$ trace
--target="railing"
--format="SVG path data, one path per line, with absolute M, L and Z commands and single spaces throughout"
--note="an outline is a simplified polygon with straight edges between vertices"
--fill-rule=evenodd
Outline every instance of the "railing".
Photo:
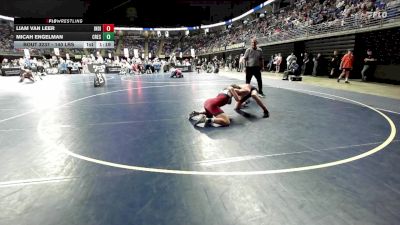
M 362 16 L 355 15 L 355 16 L 343 19 L 311 26 L 305 27 L 301 27 L 292 29 L 278 33 L 270 35 L 266 37 L 260 37 L 258 41 L 260 45 L 267 44 L 272 44 L 281 42 L 286 41 L 292 41 L 298 39 L 307 39 L 311 37 L 321 36 L 325 36 L 328 34 L 331 36 L 341 32 L 352 32 L 357 31 L 372 30 L 382 27 L 386 27 L 385 25 L 389 24 L 393 24 L 396 22 L 400 22 L 400 6 L 394 6 L 396 7 L 388 8 L 386 11 L 380 12 L 369 13 Z M 400 26 L 398 23 L 397 26 Z
M 389 7 L 382 12 L 369 12 L 363 16 L 355 15 L 351 17 L 334 21 L 308 26 L 303 26 L 290 29 L 289 30 L 276 33 L 265 36 L 265 34 L 258 34 L 257 37 L 259 46 L 271 45 L 275 44 L 295 41 L 328 36 L 336 36 L 341 34 L 370 31 L 376 30 L 381 28 L 400 27 L 400 5 L 399 3 L 395 6 Z M 212 49 L 202 54 L 207 54 L 221 52 L 234 49 L 243 49 L 244 46 L 240 46 L 236 48 L 230 46 L 226 46 L 216 49 Z M 246 46 L 251 45 L 248 40 L 245 45 Z
M 362 16 L 358 15 L 353 15 L 352 17 L 310 26 L 301 26 L 277 33 L 270 34 L 266 37 L 265 34 L 258 34 L 257 36 L 259 45 L 262 46 L 308 39 L 322 37 L 335 36 L 343 34 L 360 32 L 371 31 L 384 28 L 395 27 L 400 27 L 400 0 L 396 0 L 396 5 L 386 8 L 383 12 L 377 13 L 379 12 L 368 13 Z M 198 51 L 200 55 L 226 51 L 227 50 L 242 49 L 250 45 L 249 41 L 244 45 L 238 44 L 231 46 L 232 45 L 225 46 L 214 41 L 212 47 L 209 46 L 204 49 Z M 21 54 L 22 51 L 11 49 L 0 49 L 0 53 L 17 53 Z M 42 49 L 41 51 L 37 51 L 39 54 L 43 52 Z

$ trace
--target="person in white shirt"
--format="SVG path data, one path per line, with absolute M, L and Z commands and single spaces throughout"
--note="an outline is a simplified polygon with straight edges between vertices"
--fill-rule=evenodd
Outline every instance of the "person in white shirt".
M 244 68 L 244 64 L 245 62 L 244 58 L 244 54 L 241 54 L 239 60 L 239 72 L 242 72 Z
M 291 64 L 292 60 L 296 58 L 297 57 L 293 54 L 295 53 L 291 53 L 286 59 L 287 65 L 287 69 L 289 69 L 289 65 Z
M 278 53 L 278 55 L 276 61 L 276 73 L 279 73 L 280 71 L 280 66 L 282 62 L 282 58 L 281 53 Z
M 103 63 L 104 61 L 103 57 L 100 55 L 99 55 L 97 59 L 97 63 Z
M 251 42 L 252 46 L 245 51 L 244 57 L 246 69 L 245 68 L 246 76 L 246 84 L 250 84 L 252 78 L 254 75 L 256 79 L 259 87 L 258 92 L 261 97 L 262 97 L 266 96 L 263 94 L 262 87 L 262 81 L 261 72 L 264 67 L 264 59 L 261 48 L 257 47 L 257 42 L 256 38 L 253 38 Z

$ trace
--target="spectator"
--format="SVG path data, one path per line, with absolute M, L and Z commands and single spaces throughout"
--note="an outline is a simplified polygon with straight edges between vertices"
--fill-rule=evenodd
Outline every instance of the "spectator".
M 374 69 L 375 69 L 374 67 L 377 60 L 372 54 L 372 51 L 369 49 L 368 48 L 366 57 L 364 59 L 364 64 L 363 68 L 361 72 L 362 77 L 362 81 L 367 81 L 367 80 L 372 78 L 373 77 Z
M 300 68 L 295 59 L 292 59 L 289 63 L 288 69 L 284 72 L 283 79 L 281 80 L 287 80 L 289 79 L 289 75 L 293 75 L 297 76 L 300 75 Z
M 236 69 L 238 73 L 239 71 L 239 56 L 236 56 L 234 62 L 234 66 Z
M 239 62 L 239 72 L 242 72 L 244 68 L 244 62 L 245 62 L 244 58 L 244 54 L 243 53 L 240 55 Z
M 292 61 L 293 60 L 297 60 L 296 55 L 295 57 L 294 53 L 291 53 L 286 59 L 287 65 L 287 69 L 288 69 L 290 64 Z
M 312 74 L 313 76 L 317 76 L 321 75 L 322 71 L 323 66 L 324 67 L 323 63 L 323 59 L 321 54 L 319 53 L 318 52 L 317 57 L 314 57 L 313 60 L 314 64 L 313 68 L 313 72 Z
M 340 58 L 340 57 L 337 50 L 335 50 L 331 58 L 330 63 L 330 73 L 329 78 L 331 78 L 339 76 Z
M 5 57 L 2 61 L 2 63 L 0 67 L 1 68 L 8 68 L 9 66 L 8 59 L 6 58 Z
M 351 69 L 352 71 L 353 66 L 354 58 L 352 50 L 348 50 L 347 54 L 344 55 L 341 61 L 340 68 L 342 71 L 341 75 L 338 77 L 337 82 L 340 82 L 340 80 L 344 75 L 345 77 L 345 83 L 349 83 L 348 79 Z
M 301 74 L 304 75 L 310 75 L 310 71 L 309 73 L 311 66 L 311 62 L 309 58 L 309 54 L 308 53 L 304 53 L 303 63 L 302 67 L 302 71 Z
M 280 71 L 280 70 L 281 66 L 280 68 L 282 61 L 282 57 L 281 53 L 278 53 L 276 63 L 276 73 L 279 73 Z
M 274 68 L 273 69 L 274 63 L 274 59 L 275 61 L 274 56 L 275 55 L 271 55 L 271 57 L 269 61 L 267 66 L 268 70 L 268 71 L 272 71 Z

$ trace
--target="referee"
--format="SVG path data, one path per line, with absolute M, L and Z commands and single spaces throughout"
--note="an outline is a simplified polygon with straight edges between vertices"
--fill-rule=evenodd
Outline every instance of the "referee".
M 257 41 L 254 37 L 251 41 L 252 45 L 251 47 L 247 49 L 244 56 L 245 63 L 246 69 L 245 67 L 246 79 L 246 84 L 250 84 L 251 80 L 254 74 L 258 84 L 258 90 L 260 97 L 265 97 L 265 96 L 262 90 L 262 84 L 261 71 L 264 67 L 264 60 L 262 52 L 262 49 L 257 47 Z

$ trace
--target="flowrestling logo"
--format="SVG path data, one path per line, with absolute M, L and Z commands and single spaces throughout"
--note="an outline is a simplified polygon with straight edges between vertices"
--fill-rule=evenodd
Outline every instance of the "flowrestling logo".
M 83 23 L 83 19 L 47 19 L 47 23 L 52 24 L 81 24 Z

